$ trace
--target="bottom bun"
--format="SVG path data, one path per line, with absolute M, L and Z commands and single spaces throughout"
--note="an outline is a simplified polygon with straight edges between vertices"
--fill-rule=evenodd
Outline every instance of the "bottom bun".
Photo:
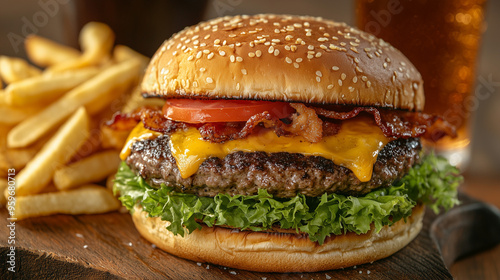
M 148 240 L 167 252 L 180 257 L 198 262 L 206 262 L 228 267 L 252 271 L 269 272 L 309 272 L 335 269 L 353 266 L 378 260 L 390 256 L 405 246 L 415 238 L 421 230 L 425 206 L 419 205 L 414 208 L 411 216 L 407 218 L 407 223 L 401 220 L 390 226 L 384 226 L 377 234 L 373 229 L 366 234 L 358 235 L 354 233 L 328 237 L 323 245 L 310 241 L 307 235 L 277 232 L 264 232 L 242 231 L 220 227 L 213 227 L 203 226 L 201 230 L 196 230 L 184 237 L 174 235 L 165 228 L 170 224 L 157 217 L 147 217 L 147 213 L 140 208 L 136 206 L 133 216 L 133 220 L 140 234 Z

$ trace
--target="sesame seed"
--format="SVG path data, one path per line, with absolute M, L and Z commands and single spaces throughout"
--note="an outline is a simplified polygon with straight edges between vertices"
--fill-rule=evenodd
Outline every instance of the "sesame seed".
M 304 24 L 302 24 L 306 27 L 309 27 L 310 25 L 310 23 L 308 22 L 304 22 Z
M 234 44 L 239 47 L 240 45 L 241 47 L 241 42 L 238 42 Z
M 296 59 L 296 62 L 300 63 L 301 61 L 302 63 L 303 59 L 299 57 L 299 58 Z
M 207 59 L 209 59 L 209 60 L 213 58 L 214 54 L 215 53 L 210 53 L 209 55 L 208 53 Z
M 249 52 L 248 55 L 250 57 L 255 57 L 255 53 L 251 52 Z
M 354 46 L 355 47 L 360 45 L 356 43 L 351 41 L 352 42 L 349 42 L 351 46 Z
M 349 48 L 354 52 L 359 54 L 358 50 L 354 47 Z
M 365 53 L 366 52 L 368 52 L 372 49 L 368 48 L 364 48 Z
M 373 55 L 369 54 L 366 55 L 371 59 L 373 58 Z
M 289 45 L 285 45 L 284 49 L 285 47 L 285 51 L 286 50 L 290 51 L 290 46 Z
M 285 61 L 290 64 L 292 63 L 292 58 L 291 60 L 288 56 L 287 58 L 286 56 Z
M 347 88 L 350 90 L 348 91 L 353 92 L 354 91 L 354 87 L 351 86 Z
M 270 46 L 268 50 L 268 53 L 273 53 L 274 51 L 274 47 L 272 46 Z
M 372 82 L 368 81 L 367 80 L 366 85 L 369 89 L 371 87 L 371 83 Z
M 295 68 L 299 68 L 299 64 L 295 62 L 293 64 Z
M 291 45 L 290 48 L 291 51 L 294 52 L 298 49 L 297 48 L 295 45 Z
M 316 75 L 320 77 L 322 77 L 322 72 L 320 71 L 316 71 Z
M 324 37 L 321 37 L 317 39 L 319 42 L 323 42 L 328 41 L 328 38 Z
M 391 62 L 390 58 L 386 58 L 386 62 L 390 63 Z
M 338 79 L 338 82 L 339 86 L 342 86 L 342 80 L 340 79 Z
M 255 54 L 257 57 L 261 57 L 262 53 L 262 51 L 261 50 L 257 50 L 255 53 Z
M 386 69 L 388 65 L 385 61 L 383 64 L 383 68 Z
M 401 62 L 400 63 L 402 66 L 406 66 L 406 63 L 405 62 Z
M 339 70 L 339 67 L 335 66 L 334 67 L 333 65 L 332 70 L 337 71 Z
M 293 26 L 297 28 L 302 28 L 302 25 L 299 23 L 294 23 Z
M 194 57 L 192 55 L 188 57 L 187 60 L 188 61 L 190 61 L 194 59 Z
M 342 46 L 346 46 L 346 43 L 344 42 L 340 42 L 341 47 Z
M 198 59 L 201 58 L 203 53 L 201 52 L 203 51 L 198 51 L 196 55 L 197 60 Z
M 272 39 L 271 41 L 275 43 L 280 43 L 280 40 L 278 39 Z
M 346 79 L 346 74 L 344 73 L 341 74 L 341 79 L 344 80 Z
M 215 45 L 217 45 L 221 42 L 220 39 L 215 39 L 214 42 Z
M 314 50 L 314 46 L 312 45 L 308 45 L 308 49 L 310 50 Z
M 358 58 L 356 58 L 358 57 L 354 58 L 355 63 L 359 63 L 360 62 Z
M 205 40 L 209 39 L 211 35 L 209 34 L 207 34 L 204 38 Z
M 321 77 L 316 76 L 316 80 L 318 83 L 321 82 Z
M 315 56 L 317 58 L 321 57 L 322 55 L 322 53 L 321 52 L 317 52 Z
M 202 51 L 204 52 L 202 53 L 208 54 L 211 52 L 207 49 L 206 49 Z
M 237 58 L 236 56 L 236 61 L 238 62 L 242 62 L 243 60 L 243 58 L 238 56 Z
M 275 49 L 274 52 L 274 56 L 278 56 L 280 52 L 278 49 Z
M 331 84 L 327 86 L 327 89 L 331 89 L 335 86 L 332 84 Z
M 280 30 L 279 29 L 275 29 L 274 32 L 275 33 L 279 34 L 280 32 Z
M 236 88 L 238 91 L 240 88 L 240 83 L 237 83 Z
M 213 79 L 209 77 L 207 77 L 206 80 L 206 82 L 211 84 L 212 82 L 213 84 Z
M 354 82 L 352 83 L 357 83 L 358 79 L 356 76 L 354 77 L 353 77 L 352 81 Z
M 362 69 L 358 66 L 355 67 L 357 68 L 355 68 L 358 72 L 363 73 Z
M 249 44 L 250 47 L 254 47 L 255 46 L 255 42 L 253 41 L 252 40 Z
M 231 62 L 235 62 L 235 57 L 236 56 L 232 55 L 231 54 L 230 59 Z
M 247 75 L 247 70 L 245 69 L 241 69 L 241 73 L 244 75 Z
M 332 36 L 330 37 L 334 40 L 338 40 L 338 37 L 334 36 Z
M 310 59 L 314 58 L 314 56 L 310 54 L 309 55 L 308 53 L 307 58 Z
M 361 79 L 361 80 L 365 82 L 369 79 L 365 76 L 362 76 Z
M 236 37 L 236 34 L 229 34 L 228 37 L 232 38 Z
M 205 47 L 206 45 L 206 43 L 202 43 L 201 42 L 200 47 Z
M 202 68 L 199 69 L 201 73 L 202 72 L 206 71 L 206 69 L 202 67 Z
M 327 46 L 322 44 L 320 46 L 321 49 L 327 50 Z
M 219 55 L 224 56 L 225 56 L 226 52 L 225 54 L 225 51 L 221 51 L 223 50 L 219 51 Z
M 285 40 L 289 41 L 294 37 L 291 35 L 287 35 L 285 38 Z

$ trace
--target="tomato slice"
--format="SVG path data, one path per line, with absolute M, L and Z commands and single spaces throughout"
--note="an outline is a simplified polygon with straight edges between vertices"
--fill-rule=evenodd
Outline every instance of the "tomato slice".
M 237 100 L 210 100 L 188 99 L 168 99 L 163 109 L 163 113 L 166 118 L 177 121 L 189 123 L 224 122 L 239 122 L 246 121 L 253 115 L 267 111 L 275 116 L 279 118 L 283 118 L 287 117 L 295 111 L 288 103 L 284 102 L 257 101 Z

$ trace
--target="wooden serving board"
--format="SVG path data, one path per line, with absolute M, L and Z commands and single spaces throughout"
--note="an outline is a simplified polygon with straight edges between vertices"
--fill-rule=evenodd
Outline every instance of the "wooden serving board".
M 7 227 L 7 213 L 5 209 L 0 210 L 0 258 L 1 266 L 0 279 L 102 279 L 247 279 L 452 279 L 446 266 L 452 264 L 458 257 L 491 247 L 500 242 L 500 214 L 498 209 L 460 194 L 462 205 L 438 217 L 427 208 L 423 229 L 416 239 L 406 247 L 391 257 L 369 264 L 333 271 L 326 271 L 314 273 L 291 273 L 287 274 L 250 272 L 217 266 L 205 263 L 198 263 L 178 258 L 160 250 L 140 236 L 136 230 L 128 213 L 113 213 L 98 215 L 83 215 L 77 216 L 61 215 L 24 220 L 16 223 L 15 232 L 16 247 L 15 251 L 16 273 L 8 272 L 6 263 L 11 246 L 7 243 L 10 233 Z

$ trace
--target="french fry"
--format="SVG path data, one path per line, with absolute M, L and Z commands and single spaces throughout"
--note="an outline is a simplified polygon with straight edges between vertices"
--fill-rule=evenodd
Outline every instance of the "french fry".
M 22 169 L 33 157 L 42 147 L 47 140 L 44 138 L 34 144 L 29 146 L 29 147 L 13 149 L 7 147 L 7 133 L 11 128 L 10 126 L 0 125 L 0 177 L 7 177 L 7 170 L 11 168 L 18 170 Z
M 116 178 L 115 174 L 111 174 L 113 175 L 108 176 L 106 180 L 106 187 L 109 191 L 113 192 L 113 187 L 115 178 Z
M 105 125 L 104 124 L 101 128 L 101 134 L 102 140 L 101 144 L 103 148 L 111 148 L 119 150 L 123 147 L 127 138 L 130 133 L 130 131 L 124 130 L 115 130 Z
M 126 60 L 135 58 L 140 60 L 141 62 L 141 70 L 145 70 L 149 63 L 150 59 L 147 57 L 126 46 L 122 45 L 115 45 L 113 52 L 113 56 L 116 62 L 122 62 Z
M 83 214 L 96 214 L 114 211 L 120 208 L 120 202 L 112 195 L 110 191 L 103 187 L 96 185 L 87 185 L 77 189 L 66 191 L 47 193 L 20 197 L 16 197 L 15 209 L 15 213 L 14 217 L 19 220 L 31 217 L 43 216 L 55 214 L 70 214 L 74 215 Z
M 88 67 L 85 68 L 57 73 L 50 73 L 34 77 L 10 84 L 5 90 L 7 97 L 7 101 L 10 105 L 17 106 L 23 106 L 49 102 L 59 97 L 70 90 L 99 73 L 99 69 L 96 67 Z
M 80 68 L 101 63 L 110 55 L 114 43 L 115 35 L 108 25 L 97 22 L 89 22 L 81 30 L 79 39 L 83 54 L 79 57 L 75 59 L 55 65 L 49 68 L 49 71 L 53 72 L 64 71 L 70 69 Z
M 25 60 L 18 58 L 9 57 L 5 56 L 0 56 L 0 75 L 4 81 L 8 84 L 12 83 L 28 78 L 39 75 L 41 74 L 41 70 L 28 64 Z
M 23 196 L 40 192 L 51 180 L 56 169 L 66 163 L 83 143 L 89 135 L 89 118 L 87 113 L 82 106 L 66 121 L 45 145 L 16 177 L 16 196 Z
M 70 47 L 59 44 L 51 40 L 32 34 L 28 36 L 25 40 L 25 46 L 26 52 L 30 60 L 35 64 L 41 67 L 45 67 L 50 66 L 77 59 L 81 55 L 80 51 Z
M 13 125 L 18 123 L 28 118 L 40 110 L 40 108 L 38 107 L 19 108 L 7 106 L 7 105 L 0 104 L 0 124 Z
M 120 162 L 119 153 L 118 151 L 110 150 L 111 151 L 106 151 L 95 154 L 57 170 L 56 171 L 53 178 L 54 185 L 60 190 L 64 190 L 76 187 L 85 184 L 93 182 L 98 182 L 104 179 L 109 175 L 117 171 Z
M 29 145 L 41 138 L 45 134 L 59 124 L 80 106 L 86 106 L 86 108 L 93 112 L 89 105 L 99 99 L 103 99 L 118 87 L 122 87 L 137 79 L 139 75 L 139 68 L 140 64 L 138 60 L 129 60 L 112 66 L 75 88 L 37 114 L 20 123 L 9 132 L 7 142 L 9 147 L 24 147 Z

